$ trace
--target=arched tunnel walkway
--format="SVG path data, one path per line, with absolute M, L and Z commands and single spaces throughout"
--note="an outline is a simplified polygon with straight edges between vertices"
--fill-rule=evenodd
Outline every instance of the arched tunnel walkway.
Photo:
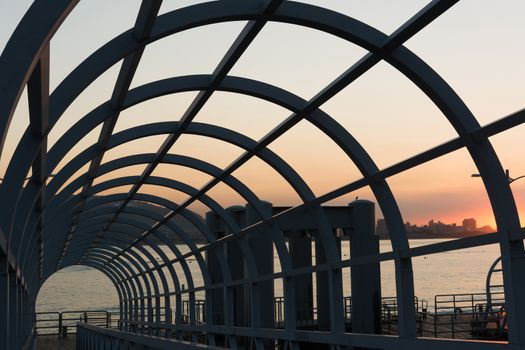
M 522 110 L 483 127 L 455 91 L 427 64 L 403 44 L 454 5 L 456 1 L 432 1 L 390 35 L 347 15 L 303 3 L 278 0 L 204 2 L 158 15 L 162 0 L 143 0 L 134 26 L 111 40 L 83 61 L 49 93 L 50 40 L 79 1 L 69 0 L 35 0 L 0 56 L 0 129 L 3 147 L 21 94 L 27 88 L 30 123 L 11 158 L 0 188 L 3 209 L 0 213 L 0 349 L 28 349 L 33 345 L 35 300 L 43 283 L 57 270 L 80 264 L 102 271 L 117 289 L 120 311 L 119 330 L 105 331 L 80 325 L 79 348 L 100 348 L 114 338 L 165 349 L 177 345 L 259 349 L 346 348 L 415 349 L 425 347 L 439 349 L 525 348 L 524 260 L 523 233 L 508 179 L 488 138 L 524 122 L 525 114 Z M 418 338 L 412 258 L 417 256 L 499 243 L 504 280 L 509 344 Z M 319 107 L 381 62 L 386 62 L 417 86 L 442 113 L 457 135 L 454 139 L 382 169 L 349 130 Z M 480 174 L 498 227 L 498 233 L 411 248 L 396 197 L 386 179 L 461 149 L 466 149 Z M 271 22 L 306 27 L 332 35 L 367 50 L 365 55 L 309 100 L 267 82 L 228 74 L 264 27 Z M 210 24 L 244 21 L 246 25 L 211 73 L 171 77 L 130 88 L 146 46 L 167 37 Z M 330 139 L 356 165 L 361 177 L 327 193 L 317 194 L 297 170 L 270 146 L 301 121 L 308 123 Z M 249 96 L 286 109 L 290 116 L 260 139 L 217 125 L 194 120 L 215 92 Z M 114 130 L 121 113 L 152 99 L 193 91 L 195 98 L 178 121 L 153 122 L 119 131 Z M 235 172 L 255 157 L 274 170 L 302 201 L 293 207 L 273 206 L 239 178 Z M 115 64 L 120 68 L 111 96 L 64 131 L 53 145 L 48 148 L 48 136 L 72 103 L 92 83 Z M 172 150 L 187 135 L 227 143 L 243 152 L 226 168 Z M 394 263 L 397 335 L 381 335 L 379 262 Z M 380 252 L 375 234 L 375 203 L 357 199 L 346 206 L 331 206 L 329 202 L 362 188 L 370 188 L 384 217 L 390 235 L 392 252 Z M 158 151 L 129 154 L 104 162 L 104 155 L 118 148 L 155 135 L 165 138 Z M 166 164 L 187 168 L 211 178 L 200 188 L 179 180 L 176 173 L 161 177 L 155 170 Z M 224 206 L 212 193 L 217 185 L 225 185 L 243 199 L 242 206 Z M 352 270 L 352 330 L 348 329 L 343 269 Z M 282 324 L 275 325 L 274 285 L 282 283 Z M 69 159 L 68 152 L 91 132 L 98 132 L 97 141 Z M 180 202 L 142 190 L 151 187 L 176 191 L 186 197 Z M 141 174 L 104 178 L 121 168 L 143 165 Z M 341 255 L 341 239 L 344 235 L 352 240 L 350 259 Z M 192 209 L 196 203 L 208 209 L 204 218 Z M 316 281 L 315 302 L 312 294 L 312 275 Z M 280 269 L 274 270 L 274 249 Z M 312 262 L 312 243 L 316 254 Z
M 37 348 L 41 350 L 70 349 L 75 349 L 75 328 L 80 316 L 92 324 L 105 327 L 118 325 L 118 313 L 119 301 L 117 291 L 109 278 L 99 270 L 85 266 L 76 265 L 59 270 L 49 277 L 43 284 L 36 299 L 36 319 L 38 336 L 37 341 Z M 71 309 L 71 305 L 75 305 L 75 309 Z

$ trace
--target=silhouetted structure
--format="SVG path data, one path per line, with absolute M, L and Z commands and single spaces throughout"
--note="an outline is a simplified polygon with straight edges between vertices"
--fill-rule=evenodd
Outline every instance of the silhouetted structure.
M 403 44 L 457 1 L 433 1 L 389 36 L 351 17 L 307 4 L 279 0 L 206 2 L 157 15 L 161 0 L 144 0 L 134 27 L 111 40 L 86 59 L 49 93 L 50 40 L 78 1 L 70 0 L 35 0 L 11 38 L 0 58 L 0 127 L 3 145 L 22 91 L 27 87 L 30 122 L 11 160 L 0 189 L 2 208 L 0 215 L 0 349 L 30 349 L 34 342 L 34 305 L 40 286 L 57 270 L 77 263 L 97 268 L 113 282 L 120 298 L 120 330 L 105 329 L 80 323 L 77 344 L 80 349 L 102 348 L 102 343 L 141 345 L 162 348 L 196 348 L 196 344 L 262 349 L 277 346 L 286 349 L 310 348 L 467 349 L 508 349 L 506 344 L 417 338 L 412 262 L 414 256 L 496 243 L 501 246 L 510 349 L 525 347 L 525 293 L 523 235 L 508 180 L 488 137 L 524 122 L 525 113 L 521 111 L 482 127 L 454 90 L 431 68 Z M 419 87 L 442 112 L 457 133 L 458 137 L 381 171 L 352 135 L 319 107 L 383 59 Z M 501 234 L 480 236 L 411 250 L 399 208 L 385 179 L 465 146 L 483 179 Z M 360 46 L 369 52 L 309 101 L 276 86 L 246 78 L 231 76 L 227 74 L 269 20 L 318 29 Z M 165 37 L 200 26 L 227 21 L 248 21 L 212 74 L 174 77 L 129 89 L 145 46 Z M 294 169 L 267 146 L 302 120 L 307 120 L 335 142 L 356 165 L 363 177 L 318 198 Z M 192 121 L 215 91 L 233 92 L 258 98 L 291 110 L 289 117 L 259 141 L 229 129 Z M 303 202 L 296 207 L 279 211 L 259 199 L 252 190 L 231 174 L 253 157 L 258 157 L 278 172 L 294 189 Z M 199 92 L 179 121 L 148 124 L 113 133 L 120 111 L 156 97 L 185 91 Z M 111 97 L 62 134 L 48 151 L 47 137 L 68 107 L 91 82 L 121 60 L 120 71 Z M 244 153 L 224 170 L 198 159 L 167 152 L 184 133 L 218 139 L 244 149 Z M 379 261 L 395 262 L 397 336 L 378 335 Z M 369 185 L 385 217 L 394 252 L 379 254 L 374 229 L 373 204 L 359 201 L 341 209 L 322 207 L 325 203 Z M 153 135 L 166 135 L 166 140 L 156 153 L 132 154 L 101 164 L 106 151 L 134 140 Z M 151 175 L 159 164 L 176 164 L 208 174 L 213 179 L 200 189 L 172 179 Z M 275 329 L 268 318 L 272 312 L 267 292 L 277 278 L 284 284 L 284 325 Z M 206 193 L 218 183 L 225 183 L 246 199 L 247 207 L 224 208 Z M 76 143 L 97 126 L 102 126 L 97 142 L 76 155 L 50 180 L 49 175 Z M 347 331 L 344 315 L 343 268 L 352 269 L 354 333 Z M 175 189 L 189 195 L 189 200 L 179 203 L 138 191 L 145 184 Z M 94 178 L 137 163 L 147 165 L 141 175 L 116 178 L 94 185 Z M 202 248 L 171 219 L 180 215 L 197 228 L 206 242 Z M 304 329 L 301 322 L 311 320 L 311 278 L 315 275 L 317 283 L 316 324 L 313 329 Z M 346 233 L 356 242 L 348 259 L 341 256 L 338 235 L 333 231 Z M 205 223 L 187 208 L 199 200 L 212 210 Z M 186 263 L 191 256 L 199 264 L 204 284 L 197 287 Z M 165 235 L 165 231 L 180 236 L 191 252 L 184 255 Z M 146 202 L 165 207 L 168 213 L 162 216 L 144 207 L 129 205 L 136 202 Z M 204 293 L 206 301 L 204 321 L 198 321 L 196 293 Z M 130 190 L 99 197 L 96 193 L 130 184 Z M 270 248 L 273 244 L 277 252 L 281 271 L 274 271 Z M 316 260 L 305 259 L 309 250 L 309 240 L 314 240 Z M 86 164 L 90 169 L 69 183 L 69 179 Z M 176 257 L 171 260 L 157 242 L 161 241 Z M 299 314 L 300 304 L 307 304 L 307 313 Z M 183 272 L 177 274 L 173 264 L 180 264 Z

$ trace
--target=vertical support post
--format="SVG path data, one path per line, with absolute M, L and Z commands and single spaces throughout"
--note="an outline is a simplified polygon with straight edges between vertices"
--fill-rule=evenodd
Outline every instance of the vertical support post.
M 22 344 L 23 344 L 25 339 L 25 335 L 23 329 L 23 290 L 24 288 L 21 282 L 22 281 L 19 281 L 19 285 L 17 289 L 17 321 L 16 325 L 17 333 L 17 348 L 21 348 Z
M 29 294 L 27 289 L 25 289 L 23 295 L 23 318 L 24 328 L 23 326 L 24 332 L 24 337 L 26 338 L 30 335 L 31 331 L 31 324 L 29 306 Z
M 298 328 L 314 324 L 313 323 L 314 318 L 313 311 L 313 284 L 311 274 L 305 274 L 294 277 L 295 301 L 295 310 Z M 288 232 L 289 251 L 293 269 L 308 267 L 312 266 L 312 242 L 307 230 L 294 230 Z
M 148 295 L 139 298 L 139 304 L 138 302 L 139 308 L 139 313 L 137 316 L 139 319 L 136 321 L 140 321 L 139 332 L 142 334 L 146 333 L 145 332 L 146 310 L 146 300 L 149 296 L 149 292 Z M 151 329 L 151 324 L 148 324 L 148 332 L 150 327 Z M 137 283 L 141 284 L 140 283 L 140 282 L 137 277 Z
M 257 270 L 260 276 L 274 273 L 274 259 L 272 235 L 268 228 L 263 228 L 264 233 L 255 232 L 251 234 L 256 236 L 248 238 L 248 241 L 256 262 Z M 274 328 L 274 279 L 258 283 L 259 292 L 258 300 L 253 300 L 250 302 L 258 303 L 260 310 L 262 310 L 260 317 L 261 322 L 260 326 L 264 328 Z M 257 223 L 262 219 L 252 204 L 245 205 L 246 225 L 248 226 Z M 263 202 L 264 211 L 263 215 L 270 217 L 272 214 L 272 204 L 268 202 Z M 246 296 L 249 306 L 250 294 Z
M 63 327 L 62 329 L 63 323 L 63 313 L 61 312 L 59 313 L 58 328 L 58 332 L 57 332 L 59 336 L 57 337 L 62 338 L 64 336 L 63 331 Z M 86 322 L 87 322 L 86 318 L 85 321 Z
M 157 336 L 161 336 L 161 330 L 158 326 L 162 323 L 162 319 L 161 308 L 162 310 L 161 304 L 161 300 L 160 296 L 156 296 L 155 299 L 155 321 L 157 324 L 154 334 Z
M 377 334 L 381 333 L 381 287 L 380 262 L 374 262 L 351 267 L 352 318 L 352 331 L 359 333 L 368 333 Z M 365 200 L 357 200 L 349 203 L 352 227 L 348 233 L 350 237 L 350 255 L 351 259 L 369 255 L 379 254 L 379 237 L 375 235 L 375 206 L 373 202 Z
M 9 274 L 9 293 L 10 311 L 9 315 L 10 331 L 10 337 L 9 339 L 10 349 L 16 349 L 17 345 L 17 341 L 18 331 L 16 327 L 17 323 L 17 318 L 18 300 L 17 296 L 18 280 L 15 272 Z
M 49 126 L 49 79 L 50 57 L 50 48 L 48 43 L 43 49 L 38 63 L 35 67 L 27 83 L 30 129 L 35 139 L 41 143 L 39 153 L 33 162 L 32 167 L 32 175 L 31 179 L 37 187 L 44 187 L 44 190 L 36 197 L 36 210 L 40 213 L 45 210 L 46 200 L 46 195 L 45 191 L 47 175 L 47 133 Z M 40 267 L 39 271 L 40 279 L 42 279 L 44 266 L 44 239 L 45 215 L 42 215 L 38 222 L 38 245 L 40 257 L 39 263 Z
M 127 318 L 127 331 L 133 331 L 133 327 L 132 323 L 134 320 L 134 306 L 133 302 L 134 294 L 130 293 L 127 297 L 128 310 L 127 308 L 128 313 Z
M 224 288 L 215 288 L 205 295 L 210 298 L 206 300 L 206 305 L 212 305 L 213 314 L 212 315 L 212 324 L 222 325 L 225 324 L 224 315 L 225 310 L 224 305 L 225 300 L 224 299 L 225 294 L 224 292 Z M 221 273 L 219 259 L 216 250 L 213 248 L 205 251 L 205 257 L 212 284 L 216 284 L 224 281 L 224 277 Z M 213 212 L 211 211 L 206 213 L 206 225 L 218 240 L 223 234 L 219 232 L 219 217 Z
M 127 304 L 123 298 L 119 298 L 119 330 L 124 331 L 125 331 L 124 325 L 125 315 L 127 314 L 126 312 Z
M 153 318 L 153 314 L 152 297 L 150 293 L 148 293 L 147 298 L 147 316 L 148 326 L 147 333 L 148 335 L 152 335 L 152 329 L 151 325 L 154 321 Z
M 331 328 L 330 299 L 330 286 L 331 280 L 329 275 L 329 271 L 325 271 L 316 272 L 316 288 L 317 312 L 318 330 L 329 331 Z M 315 234 L 315 245 L 316 265 L 320 265 L 324 264 L 328 261 L 321 240 L 317 231 L 313 231 Z M 335 231 L 334 233 L 334 237 L 337 247 L 337 251 L 340 256 L 341 250 L 341 242 L 340 237 L 335 236 Z M 332 286 L 333 288 L 337 288 L 337 286 Z
M 36 295 L 35 297 L 32 293 L 29 297 L 29 315 L 28 315 L 30 322 L 30 332 L 34 330 L 35 330 L 35 335 L 36 335 L 36 329 L 35 329 L 36 323 L 36 316 L 35 312 L 36 310 L 35 306 L 36 302 Z
M 245 285 L 237 285 L 233 287 L 234 303 L 234 325 L 236 326 L 245 327 L 250 325 L 250 306 Z M 231 275 L 233 281 L 237 280 L 244 279 L 245 275 L 244 256 L 239 243 L 236 239 L 227 241 L 226 245 L 227 255 L 227 260 Z M 226 210 L 232 217 L 239 226 L 241 228 L 245 226 L 245 208 L 241 206 L 233 206 L 226 209 Z M 231 233 L 228 229 L 227 234 Z
M 9 264 L 7 256 L 3 255 L 0 250 L 0 304 L 2 307 L 0 310 L 0 348 L 9 349 L 9 339 L 10 331 L 9 314 L 11 310 L 10 304 L 9 291 L 10 290 L 9 285 L 10 281 L 9 274 Z

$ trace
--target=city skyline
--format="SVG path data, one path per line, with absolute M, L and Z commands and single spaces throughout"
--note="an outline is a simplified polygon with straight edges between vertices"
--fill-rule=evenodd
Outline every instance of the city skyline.
M 405 229 L 408 234 L 419 233 L 417 234 L 436 235 L 444 235 L 442 234 L 456 235 L 460 236 L 466 234 L 494 233 L 495 229 L 489 225 L 482 225 L 478 226 L 476 218 L 464 218 L 461 225 L 454 222 L 452 223 L 445 223 L 440 220 L 434 221 L 434 219 L 430 219 L 426 224 L 419 224 L 421 225 L 414 224 L 409 221 L 405 221 Z M 384 218 L 380 218 L 376 220 L 376 234 L 383 236 L 388 236 L 388 229 Z

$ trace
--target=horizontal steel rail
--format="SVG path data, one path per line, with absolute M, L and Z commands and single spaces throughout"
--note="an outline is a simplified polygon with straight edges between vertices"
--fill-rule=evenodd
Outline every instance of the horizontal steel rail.
M 255 330 L 248 328 L 238 328 L 238 336 L 259 337 L 284 341 L 293 339 L 298 341 L 309 342 L 317 344 L 325 344 L 354 347 L 379 348 L 398 350 L 417 349 L 440 350 L 444 349 L 461 350 L 520 350 L 520 347 L 506 342 L 472 341 L 429 338 L 400 338 L 395 336 L 349 333 L 333 334 L 329 332 L 295 330 L 291 335 L 284 330 L 274 329 L 267 329 Z M 161 338 L 97 327 L 79 323 L 77 341 L 84 342 L 90 341 L 94 343 L 107 341 L 121 344 L 127 342 L 162 349 L 170 350 L 174 348 L 181 349 L 220 349 L 212 346 L 203 347 L 203 345 L 170 339 Z M 195 332 L 200 332 L 199 327 L 182 325 L 163 325 L 167 328 L 178 329 L 185 329 Z M 229 334 L 229 327 L 215 326 L 210 329 L 210 333 Z M 89 348 L 77 343 L 77 349 L 82 350 Z

